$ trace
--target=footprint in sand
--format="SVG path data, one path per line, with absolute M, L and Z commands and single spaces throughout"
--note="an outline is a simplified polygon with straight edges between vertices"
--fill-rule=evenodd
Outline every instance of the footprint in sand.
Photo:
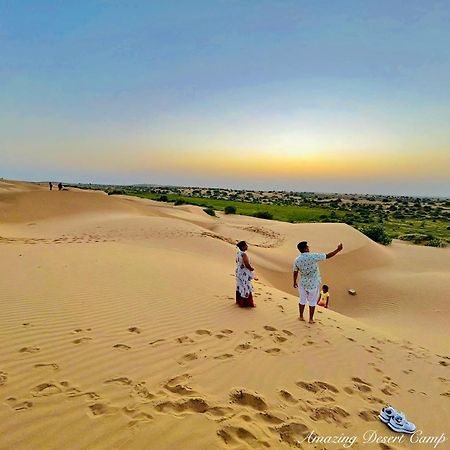
M 222 354 L 214 357 L 214 359 L 223 360 L 224 360 L 228 359 L 233 358 L 234 355 L 229 353 L 224 353 L 226 354 Z
M 181 336 L 183 337 L 176 338 L 176 342 L 180 343 L 181 344 L 190 343 L 194 343 L 194 340 L 187 336 Z
M 284 389 L 280 389 L 279 392 L 280 397 L 285 401 L 289 403 L 295 404 L 298 403 L 298 400 L 294 398 L 292 394 L 288 391 Z
M 222 334 L 218 333 L 220 334 L 215 334 L 214 337 L 218 339 L 222 339 L 230 337 L 229 336 Z
M 38 347 L 24 347 L 19 350 L 20 353 L 36 353 L 40 351 L 40 348 Z
M 282 330 L 282 332 L 289 336 L 295 336 L 295 334 L 288 330 Z
M 25 410 L 30 408 L 34 405 L 31 401 L 25 400 L 22 401 L 12 397 L 6 399 L 6 404 L 10 406 L 13 409 L 17 411 Z
M 199 398 L 194 397 L 192 398 L 176 401 L 162 401 L 156 404 L 155 407 L 158 411 L 165 412 L 180 413 L 187 412 L 204 413 L 208 411 L 210 407 L 206 400 Z
M 111 378 L 104 381 L 105 384 L 113 383 L 122 385 L 126 385 L 128 386 L 132 384 L 133 382 L 130 378 L 126 377 L 118 377 L 114 378 Z
M 366 399 L 368 403 L 381 405 L 384 406 L 385 406 L 386 402 L 378 397 L 368 396 Z
M 208 330 L 202 329 L 198 330 L 196 330 L 195 333 L 199 335 L 206 335 L 211 336 L 212 334 L 212 332 Z
M 90 391 L 84 392 L 79 389 L 75 387 L 72 387 L 68 389 L 65 393 L 69 398 L 86 397 L 90 400 L 99 400 L 101 396 L 94 392 Z
M 71 343 L 78 344 L 79 344 L 87 342 L 93 339 L 89 337 L 83 337 L 81 338 L 76 339 Z
M 335 398 L 330 396 L 325 396 L 323 397 L 317 398 L 317 401 L 319 401 L 323 403 L 328 403 L 333 402 L 333 403 L 335 402 Z
M 357 377 L 353 377 L 352 380 L 354 382 L 354 386 L 359 391 L 365 393 L 370 392 L 372 391 L 371 386 L 373 386 L 369 383 Z
M 240 416 L 239 415 L 239 419 L 241 419 L 245 421 L 246 422 L 251 422 L 253 421 L 252 417 L 251 417 L 248 415 L 244 414 Z
M 198 355 L 195 353 L 188 353 L 184 355 L 183 355 L 182 359 L 185 361 L 191 361 L 196 360 L 198 359 Z
M 377 421 L 379 420 L 378 415 L 378 411 L 371 409 L 367 410 L 364 410 L 359 412 L 358 416 L 363 420 L 367 422 Z
M 394 382 L 392 380 L 389 376 L 385 376 L 383 379 L 383 380 L 385 384 L 381 390 L 381 392 L 382 392 L 387 395 L 391 395 L 395 394 L 396 391 L 399 386 Z
M 122 408 L 123 413 L 133 419 L 133 420 L 132 424 L 138 421 L 149 421 L 153 419 L 153 417 L 151 414 L 131 408 L 127 406 L 126 406 Z
M 245 343 L 238 345 L 235 349 L 236 351 L 241 352 L 249 350 L 253 348 L 249 343 Z
M 149 345 L 154 346 L 158 346 L 162 344 L 164 341 L 165 343 L 165 339 L 157 339 L 157 340 L 150 342 L 149 341 Z
M 240 447 L 243 443 L 250 448 L 261 448 L 261 446 L 270 447 L 269 443 L 265 441 L 261 441 L 253 434 L 245 428 L 241 426 L 237 426 L 227 425 L 217 431 L 217 435 L 222 438 L 222 439 L 227 446 L 238 446 Z
M 267 410 L 267 405 L 263 398 L 258 393 L 249 391 L 243 388 L 238 388 L 233 390 L 230 394 L 230 398 L 232 402 L 244 406 L 248 406 L 259 411 Z
M 133 387 L 133 394 L 138 396 L 139 397 L 144 400 L 151 400 L 155 398 L 155 394 L 154 396 L 148 389 L 145 383 L 146 382 L 137 382 Z
M 256 415 L 264 421 L 271 424 L 276 425 L 277 425 L 284 422 L 285 421 L 281 418 L 272 413 L 264 411 L 265 412 L 260 412 Z
M 0 371 L 0 386 L 4 386 L 2 385 L 6 384 L 8 376 L 6 372 Z
M 287 338 L 282 336 L 278 334 L 274 334 L 273 337 L 274 342 L 281 343 L 286 342 L 287 340 Z
M 263 327 L 266 331 L 277 331 L 277 329 L 269 325 L 267 325 Z
M 271 348 L 266 350 L 265 351 L 265 352 L 272 355 L 276 355 L 280 353 L 281 351 L 281 349 L 279 348 Z
M 116 344 L 112 347 L 123 351 L 131 350 L 130 349 L 132 348 L 127 345 L 123 344 Z
M 186 384 L 191 377 L 189 374 L 183 374 L 170 379 L 162 386 L 167 390 L 174 393 L 181 395 L 189 395 L 196 394 L 192 387 Z
M 39 363 L 34 365 L 34 368 L 48 368 L 54 370 L 54 371 L 59 370 L 59 365 L 55 363 Z
M 110 415 L 114 414 L 117 412 L 117 408 L 109 406 L 109 405 L 102 403 L 95 403 L 90 405 L 89 404 L 89 409 L 92 416 L 97 417 L 97 416 Z
M 98 400 L 101 396 L 91 391 L 83 391 L 79 388 L 75 386 L 72 386 L 70 382 L 66 381 L 62 381 L 58 384 L 61 386 L 61 389 L 66 396 L 70 398 L 85 397 L 86 397 L 90 400 Z
M 338 393 L 339 391 L 336 387 L 325 382 L 319 381 L 309 382 L 299 381 L 295 383 L 298 387 L 299 387 L 310 392 L 315 393 L 321 392 L 325 390 L 326 391 L 327 390 L 334 393 Z
M 311 412 L 309 416 L 312 420 L 317 421 L 324 421 L 331 424 L 336 424 L 346 426 L 344 419 L 351 415 L 344 409 L 338 406 L 332 406 L 328 407 L 324 406 L 325 407 L 320 407 L 314 408 Z
M 221 333 L 226 334 L 228 335 L 233 333 L 233 330 L 227 329 L 222 329 L 224 330 L 220 330 Z
M 257 340 L 263 339 L 262 338 L 262 336 L 254 332 L 254 330 L 248 330 L 244 332 L 246 333 L 245 334 L 249 335 L 252 339 Z
M 305 424 L 296 422 L 289 422 L 272 429 L 279 434 L 281 440 L 291 446 L 295 447 L 299 447 L 299 442 L 303 442 L 303 441 L 311 432 Z
M 384 386 L 380 391 L 386 395 L 391 396 L 396 392 L 389 386 Z
M 130 333 L 134 333 L 139 334 L 141 333 L 141 329 L 137 327 L 133 326 L 134 327 L 129 327 L 128 330 Z
M 61 393 L 62 389 L 56 385 L 52 383 L 42 383 L 31 390 L 31 393 L 34 397 L 49 396 Z

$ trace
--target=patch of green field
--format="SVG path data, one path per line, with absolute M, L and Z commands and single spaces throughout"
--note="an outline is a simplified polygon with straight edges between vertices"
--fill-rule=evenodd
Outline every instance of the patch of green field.
M 274 220 L 296 223 L 297 222 L 345 222 L 344 216 L 348 216 L 349 211 L 332 210 L 328 208 L 301 206 L 266 204 L 227 200 L 219 200 L 208 198 L 184 196 L 173 194 L 167 194 L 167 202 L 182 202 L 207 208 L 212 208 L 218 211 L 224 211 L 225 206 L 235 206 L 236 214 L 253 216 L 259 212 L 269 212 Z M 450 233 L 448 222 L 443 220 L 421 219 L 414 219 L 410 218 L 398 219 L 387 217 L 382 222 L 376 217 L 368 216 L 366 221 L 358 221 L 357 214 L 353 216 L 352 226 L 361 229 L 372 224 L 379 224 L 384 228 L 389 237 L 398 238 L 406 234 L 417 234 L 430 235 L 446 243 L 450 243 Z M 127 191 L 121 193 L 156 200 L 160 199 L 160 194 Z
M 257 203 L 251 203 L 236 201 L 210 199 L 206 198 L 182 196 L 172 194 L 167 194 L 168 201 L 173 202 L 178 200 L 182 200 L 189 204 L 205 207 L 210 207 L 218 211 L 223 211 L 226 206 L 232 206 L 236 207 L 236 214 L 252 216 L 258 212 L 268 212 L 272 214 L 273 220 L 289 222 L 319 222 L 325 218 L 322 216 L 329 216 L 331 211 L 324 208 L 291 206 L 289 205 L 268 205 Z M 161 196 L 156 194 L 146 193 L 129 194 L 156 200 Z M 344 217 L 344 212 L 337 212 L 337 217 Z

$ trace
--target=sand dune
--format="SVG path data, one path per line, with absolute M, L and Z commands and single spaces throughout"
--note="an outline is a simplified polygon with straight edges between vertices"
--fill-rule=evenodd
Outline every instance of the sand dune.
M 2 352 L 0 358 L 0 449 L 100 449 L 343 448 L 341 444 L 314 444 L 301 441 L 312 431 L 319 435 L 357 435 L 358 441 L 350 448 L 412 448 L 410 441 L 399 444 L 362 444 L 364 432 L 374 430 L 381 436 L 395 435 L 375 417 L 381 406 L 392 403 L 407 414 L 427 436 L 448 433 L 450 384 L 448 331 L 450 251 L 397 244 L 385 249 L 352 228 L 341 224 L 288 224 L 241 216 L 210 217 L 197 208 L 75 190 L 49 192 L 44 185 L 0 181 L 0 217 Z M 315 327 L 297 321 L 297 297 L 291 281 L 292 262 L 297 254 L 295 244 L 305 238 L 316 251 L 330 251 L 342 240 L 345 252 L 322 265 L 323 280 L 331 286 L 332 310 L 319 310 Z M 242 310 L 234 305 L 234 241 L 245 238 L 250 244 L 249 254 L 260 278 L 255 284 L 256 309 Z M 349 287 L 357 290 L 357 296 L 348 296 Z

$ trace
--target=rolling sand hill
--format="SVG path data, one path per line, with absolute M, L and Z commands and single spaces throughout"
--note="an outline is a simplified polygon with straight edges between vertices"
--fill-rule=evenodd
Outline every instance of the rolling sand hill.
M 176 207 L 151 201 L 75 190 L 49 192 L 44 185 L 0 181 L 0 290 L 2 351 L 0 355 L 0 449 L 187 449 L 266 448 L 341 449 L 343 444 L 303 442 L 312 430 L 319 436 L 357 436 L 353 449 L 434 448 L 431 444 L 414 446 L 408 439 L 401 443 L 363 443 L 363 435 L 370 429 L 386 439 L 397 435 L 376 419 L 381 406 L 391 404 L 404 411 L 426 436 L 448 435 L 450 386 L 448 328 L 450 250 L 396 244 L 385 249 L 352 228 L 341 224 L 288 224 L 241 216 L 208 217 L 199 207 L 187 206 Z M 315 251 L 330 251 L 342 240 L 345 251 L 322 265 L 323 281 L 331 286 L 331 310 L 319 310 L 313 326 L 297 321 L 297 297 L 290 278 L 297 242 L 305 238 Z M 250 243 L 249 255 L 260 279 L 255 285 L 257 309 L 243 310 L 234 305 L 234 243 L 242 238 Z M 349 287 L 357 290 L 357 296 L 348 296 Z M 448 448 L 448 441 L 437 448 Z

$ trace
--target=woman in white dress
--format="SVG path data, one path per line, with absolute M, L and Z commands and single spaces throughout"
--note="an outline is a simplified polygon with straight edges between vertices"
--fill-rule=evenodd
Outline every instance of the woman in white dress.
M 254 307 L 252 281 L 255 278 L 253 273 L 254 269 L 251 265 L 247 254 L 245 253 L 248 248 L 246 241 L 241 241 L 236 245 L 239 249 L 236 256 L 236 303 L 242 307 Z

